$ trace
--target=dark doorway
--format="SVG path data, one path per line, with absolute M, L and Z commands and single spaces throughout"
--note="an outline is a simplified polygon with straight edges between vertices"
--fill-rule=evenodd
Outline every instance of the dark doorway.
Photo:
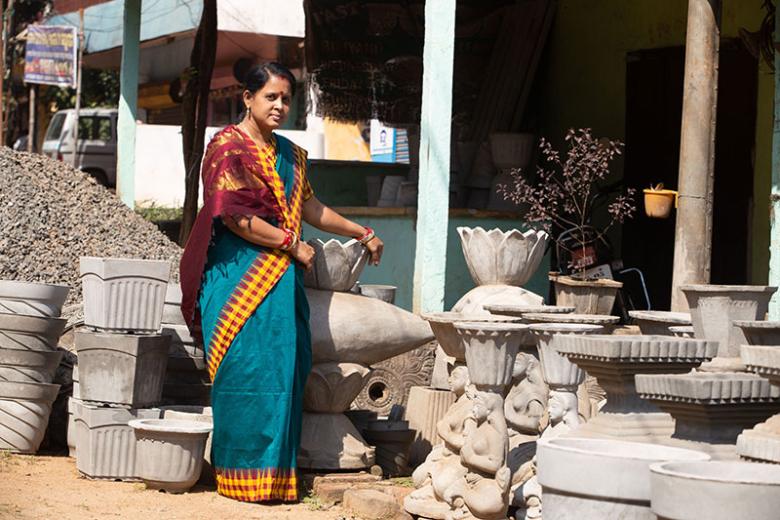
M 675 214 L 664 220 L 647 218 L 645 214 L 641 190 L 661 181 L 669 189 L 677 189 L 684 68 L 684 47 L 633 52 L 628 55 L 627 74 L 625 184 L 638 189 L 638 216 L 623 226 L 622 255 L 625 265 L 639 268 L 645 273 L 653 309 L 668 309 L 670 304 L 674 245 Z M 746 284 L 748 279 L 753 181 L 753 153 L 756 113 L 757 62 L 738 42 L 726 41 L 721 44 L 719 74 L 713 225 L 712 283 L 731 284 Z

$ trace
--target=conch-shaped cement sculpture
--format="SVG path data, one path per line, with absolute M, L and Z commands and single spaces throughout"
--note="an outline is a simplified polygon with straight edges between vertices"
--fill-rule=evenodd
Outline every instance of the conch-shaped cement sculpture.
M 354 286 L 367 262 L 369 256 L 366 248 L 358 241 L 353 239 L 344 243 L 335 239 L 324 242 L 318 238 L 307 242 L 315 251 L 314 263 L 311 269 L 305 273 L 304 282 L 306 287 L 323 290 L 342 291 L 348 291 Z
M 515 229 L 505 232 L 497 228 L 487 231 L 481 227 L 472 228 L 458 227 L 462 247 L 467 266 L 476 285 L 502 285 L 521 286 L 528 282 L 539 266 L 544 255 L 549 236 L 546 232 L 533 230 L 522 232 Z

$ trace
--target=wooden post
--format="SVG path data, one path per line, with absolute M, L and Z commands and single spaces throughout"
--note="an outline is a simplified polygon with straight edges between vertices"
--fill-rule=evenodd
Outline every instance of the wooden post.
M 122 54 L 120 76 L 120 94 L 118 116 L 117 192 L 122 201 L 132 209 L 135 204 L 135 163 L 136 121 L 138 86 L 138 78 L 141 11 L 141 0 L 125 0 L 124 6 Z
M 36 84 L 29 84 L 29 101 L 28 129 L 27 148 L 27 152 L 32 153 L 35 151 L 35 147 L 36 133 L 35 129 L 36 113 Z
M 442 311 L 444 303 L 450 178 L 451 122 L 456 0 L 425 0 L 425 36 L 423 62 L 424 66 L 419 163 L 419 185 L 413 299 L 413 311 L 418 312 Z
M 685 74 L 679 171 L 679 194 L 676 224 L 671 310 L 688 310 L 686 300 L 679 287 L 685 284 L 701 284 L 710 282 L 715 144 L 717 101 L 718 62 L 721 10 L 721 0 L 689 0 L 686 46 Z
M 14 0 L 9 0 L 6 10 L 2 14 L 2 26 L 1 33 L 2 47 L 0 50 L 0 146 L 5 146 L 6 119 L 7 115 L 6 104 L 7 100 L 5 94 L 5 83 L 4 81 L 7 57 L 7 48 L 9 16 L 11 16 L 13 11 Z
M 780 13 L 775 13 L 775 28 L 774 33 L 775 49 L 774 60 L 775 66 L 774 83 L 775 87 L 772 156 L 772 164 L 770 205 L 770 242 L 769 285 L 780 286 L 780 54 L 778 54 L 778 45 L 780 45 Z M 780 320 L 780 297 L 775 293 L 770 301 L 769 310 L 769 320 Z
M 79 121 L 81 102 L 82 80 L 82 69 L 84 33 L 84 9 L 80 7 L 79 12 L 80 24 L 77 38 L 78 52 L 77 50 L 76 70 L 77 74 L 76 83 L 76 92 L 74 112 L 74 135 L 73 139 L 74 145 L 72 163 L 73 168 L 79 168 L 78 160 L 79 144 Z

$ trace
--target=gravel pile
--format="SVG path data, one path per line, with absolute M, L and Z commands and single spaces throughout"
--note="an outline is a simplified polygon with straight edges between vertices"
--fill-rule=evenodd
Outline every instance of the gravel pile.
M 79 281 L 79 256 L 117 257 L 151 259 L 169 259 L 172 264 L 172 280 L 178 280 L 178 264 L 182 250 L 149 222 L 124 205 L 113 193 L 97 183 L 89 176 L 64 163 L 41 155 L 16 152 L 4 146 L 0 150 L 0 279 L 68 284 L 72 288 L 66 305 L 81 303 L 81 285 Z

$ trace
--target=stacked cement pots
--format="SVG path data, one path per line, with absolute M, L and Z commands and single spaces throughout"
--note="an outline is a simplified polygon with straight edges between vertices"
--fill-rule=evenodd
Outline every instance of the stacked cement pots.
M 314 267 L 306 274 L 305 282 L 311 312 L 312 352 L 313 366 L 304 394 L 303 428 L 298 463 L 300 468 L 328 470 L 360 469 L 372 466 L 376 460 L 376 450 L 366 442 L 362 435 L 344 413 L 364 387 L 371 373 L 371 366 L 419 347 L 434 339 L 430 327 L 418 317 L 382 300 L 350 293 L 368 259 L 367 250 L 356 240 L 346 242 L 313 240 L 308 242 L 316 251 Z
M 85 327 L 75 333 L 75 344 L 79 360 L 79 400 L 73 399 L 70 404 L 75 426 L 75 444 L 78 471 L 91 478 L 136 480 L 140 477 L 136 463 L 136 437 L 128 422 L 134 419 L 157 419 L 161 412 L 156 406 L 160 403 L 171 337 L 159 334 L 170 267 L 167 261 L 136 260 L 83 257 L 80 263 L 85 315 Z
M 59 390 L 59 385 L 51 384 L 63 353 L 57 350 L 57 344 L 67 321 L 58 317 L 69 290 L 66 286 L 51 285 L 11 281 L 0 281 L 0 448 L 20 453 L 35 453 L 38 449 L 46 431 L 52 406 Z

